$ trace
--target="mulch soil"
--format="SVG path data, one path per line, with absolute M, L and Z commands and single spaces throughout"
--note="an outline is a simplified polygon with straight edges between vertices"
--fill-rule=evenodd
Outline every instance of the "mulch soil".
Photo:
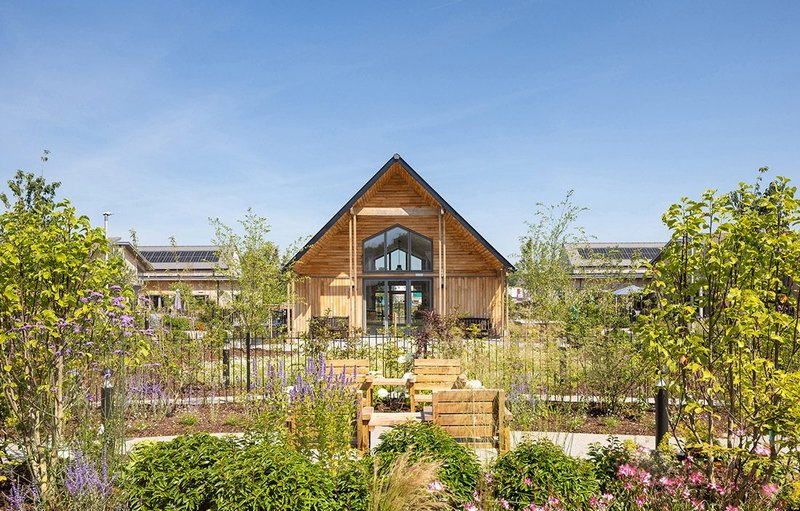
M 126 437 L 168 436 L 202 432 L 217 433 L 231 433 L 244 431 L 251 422 L 247 409 L 247 405 L 240 402 L 214 405 L 205 405 L 177 408 L 165 414 L 141 414 L 128 419 L 126 423 Z M 512 424 L 512 429 L 525 429 L 543 431 L 558 431 L 578 433 L 592 433 L 622 435 L 653 435 L 655 430 L 655 419 L 653 413 L 649 412 L 640 417 L 579 415 L 558 415 L 539 418 L 524 428 Z M 389 402 L 376 407 L 376 411 L 403 411 L 398 404 Z

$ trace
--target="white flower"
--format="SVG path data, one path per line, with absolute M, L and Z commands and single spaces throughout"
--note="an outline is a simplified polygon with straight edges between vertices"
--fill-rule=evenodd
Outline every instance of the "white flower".
M 415 375 L 411 372 L 406 372 L 402 377 L 402 379 L 407 380 L 413 377 Z
M 482 388 L 482 384 L 480 380 L 474 379 L 476 380 L 469 380 L 465 383 L 465 387 L 469 389 L 480 389 Z
M 397 358 L 397 363 L 400 364 L 404 364 L 407 362 L 407 358 L 406 355 L 399 355 Z
M 293 386 L 289 386 L 285 388 L 287 394 L 291 394 L 294 391 L 295 387 Z
M 377 397 L 383 399 L 389 396 L 389 392 L 387 389 L 383 388 L 379 388 L 377 391 Z

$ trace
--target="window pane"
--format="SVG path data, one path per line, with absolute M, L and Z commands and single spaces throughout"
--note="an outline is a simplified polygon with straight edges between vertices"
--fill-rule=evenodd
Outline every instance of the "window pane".
M 411 233 L 410 246 L 410 257 L 411 271 L 430 271 L 432 268 L 432 242 L 421 236 Z
M 389 258 L 389 271 L 407 271 L 407 267 L 408 231 L 399 227 L 395 227 L 387 231 L 386 236 L 387 250 L 387 254 Z
M 386 270 L 385 255 L 384 234 L 382 233 L 374 237 L 364 241 L 363 248 L 363 261 L 364 271 L 382 271 Z

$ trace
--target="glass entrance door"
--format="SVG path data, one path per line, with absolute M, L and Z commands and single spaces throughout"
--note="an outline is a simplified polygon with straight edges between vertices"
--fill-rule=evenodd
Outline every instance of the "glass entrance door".
M 420 324 L 422 320 L 421 311 L 430 309 L 432 301 L 431 293 L 432 289 L 432 281 L 428 279 L 392 279 L 367 279 L 364 284 L 365 325 L 368 333 L 373 334 L 387 331 L 390 326 L 401 328 Z
M 386 288 L 386 282 L 382 280 L 378 281 L 365 281 L 364 287 L 365 313 L 365 324 L 368 333 L 374 333 L 381 329 L 385 329 L 386 311 L 387 302 L 385 290 Z
M 408 288 L 407 281 L 388 281 L 390 310 L 388 320 L 390 325 L 398 327 L 406 326 L 407 316 L 407 296 Z

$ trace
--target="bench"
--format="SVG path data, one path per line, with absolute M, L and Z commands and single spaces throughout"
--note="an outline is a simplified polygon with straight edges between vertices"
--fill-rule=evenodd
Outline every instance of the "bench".
M 417 403 L 432 402 L 432 392 L 463 387 L 466 379 L 462 372 L 461 363 L 459 359 L 415 359 L 412 371 L 413 375 L 409 381 L 410 405 L 412 412 L 416 410 Z
M 491 333 L 492 327 L 491 321 L 489 318 L 481 317 L 462 317 L 457 320 L 460 327 L 464 330 L 465 334 L 469 333 L 471 329 L 477 332 L 476 338 L 488 338 Z
M 327 316 L 313 316 L 309 322 L 309 333 L 312 338 L 326 337 L 331 336 L 335 338 L 342 338 L 347 337 L 349 329 L 349 317 Z
M 484 389 L 478 390 L 460 389 L 433 392 L 432 411 L 432 422 L 441 427 L 458 441 L 472 448 L 497 448 L 500 453 L 509 450 L 510 438 L 508 423 L 512 416 L 505 406 L 504 390 Z

